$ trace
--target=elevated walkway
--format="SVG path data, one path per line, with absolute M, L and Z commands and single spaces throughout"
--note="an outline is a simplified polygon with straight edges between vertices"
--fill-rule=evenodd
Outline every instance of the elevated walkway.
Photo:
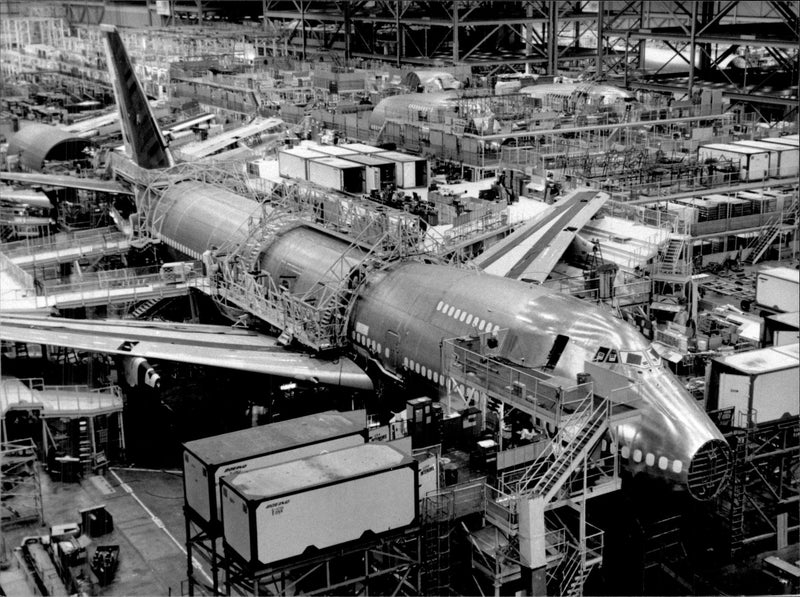
M 70 262 L 82 258 L 93 258 L 127 252 L 131 245 L 130 239 L 124 234 L 111 227 L 100 229 L 58 234 L 46 237 L 1 244 L 0 250 L 12 263 L 26 270 L 31 270 L 36 267 L 50 266 Z
M 166 279 L 159 273 L 144 273 L 138 268 L 130 268 L 92 274 L 78 282 L 38 287 L 35 294 L 28 289 L 21 289 L 0 295 L 0 313 L 48 311 L 53 308 L 61 309 L 130 303 L 186 295 L 192 287 L 208 293 L 208 284 L 205 278 L 197 274 L 177 283 Z
M 10 410 L 36 410 L 41 412 L 41 416 L 46 418 L 93 416 L 123 411 L 123 400 L 118 387 L 112 386 L 107 388 L 91 389 L 87 386 L 47 385 L 40 379 L 21 380 L 14 377 L 4 376 L 0 379 L 0 415 L 4 419 Z

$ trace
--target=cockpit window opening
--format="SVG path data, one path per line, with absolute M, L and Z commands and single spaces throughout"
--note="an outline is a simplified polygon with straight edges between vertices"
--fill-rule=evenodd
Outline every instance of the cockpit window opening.
M 657 351 L 651 346 L 648 350 L 650 360 L 654 366 L 660 366 L 661 362 L 661 357 Z
M 625 363 L 634 366 L 639 367 L 643 366 L 644 358 L 642 354 L 638 352 L 625 352 Z
M 610 363 L 615 364 L 619 362 L 618 352 L 614 349 L 610 349 L 607 356 L 606 361 L 606 362 Z

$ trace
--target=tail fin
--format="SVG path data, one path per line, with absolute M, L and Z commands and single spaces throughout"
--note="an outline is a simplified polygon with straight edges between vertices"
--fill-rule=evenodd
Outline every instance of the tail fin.
M 106 57 L 120 115 L 126 150 L 137 165 L 146 169 L 166 168 L 172 166 L 174 162 L 139 81 L 136 76 L 124 45 L 116 28 L 108 25 L 101 25 L 106 35 Z

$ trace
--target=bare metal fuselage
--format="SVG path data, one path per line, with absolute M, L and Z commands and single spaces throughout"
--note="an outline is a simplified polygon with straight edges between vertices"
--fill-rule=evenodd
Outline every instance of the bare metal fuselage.
M 727 445 L 715 425 L 669 371 L 655 359 L 644 337 L 633 327 L 600 308 L 552 290 L 478 272 L 416 263 L 404 263 L 371 276 L 362 289 L 351 317 L 351 336 L 359 349 L 379 361 L 387 371 L 401 378 L 416 377 L 437 385 L 444 383 L 441 368 L 441 340 L 498 329 L 507 330 L 500 356 L 522 367 L 543 366 L 558 334 L 569 338 L 551 373 L 574 380 L 603 348 L 616 350 L 623 361 L 604 365 L 637 385 L 641 396 L 641 420 L 621 425 L 614 429 L 629 467 L 635 471 L 643 471 L 687 485 L 695 498 L 709 498 L 718 490 L 728 468 Z M 643 360 L 636 367 L 623 362 L 626 354 L 641 355 Z M 715 460 L 711 475 L 700 474 L 699 468 L 708 469 L 708 459 Z

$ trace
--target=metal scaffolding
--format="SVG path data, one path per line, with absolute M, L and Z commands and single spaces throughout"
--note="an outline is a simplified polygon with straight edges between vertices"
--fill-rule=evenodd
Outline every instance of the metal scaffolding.
M 781 0 L 754 3 L 735 0 L 720 2 L 683 2 L 679 0 L 645 1 L 615 3 L 599 2 L 598 34 L 603 43 L 599 45 L 605 76 L 623 82 L 626 87 L 673 93 L 691 98 L 704 89 L 716 89 L 735 103 L 785 108 L 784 120 L 798 119 L 798 58 L 800 54 L 800 32 L 797 3 Z
M 755 424 L 745 428 L 732 428 L 726 437 L 734 449 L 733 480 L 717 500 L 718 509 L 722 514 L 729 536 L 730 557 L 737 558 L 751 545 L 756 544 L 761 548 L 771 542 L 769 549 L 785 547 L 790 541 L 790 533 L 797 541 L 797 533 L 800 528 L 797 506 L 800 495 L 794 478 L 800 459 L 800 419 L 796 416 Z

